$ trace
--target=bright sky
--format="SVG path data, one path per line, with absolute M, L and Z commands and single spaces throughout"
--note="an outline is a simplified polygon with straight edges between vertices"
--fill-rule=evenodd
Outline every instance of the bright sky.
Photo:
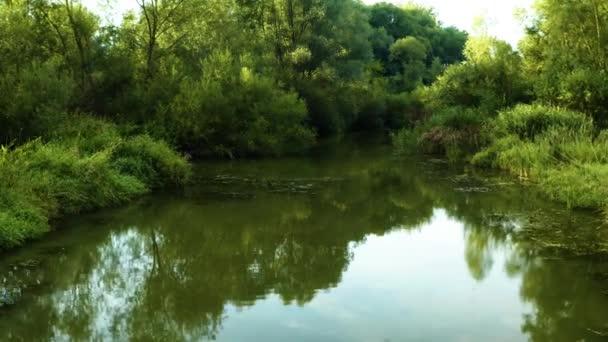
M 414 0 L 415 3 L 434 8 L 438 17 L 445 25 L 452 26 L 471 32 L 476 18 L 483 15 L 487 20 L 491 34 L 499 38 L 509 42 L 516 47 L 518 42 L 523 36 L 523 30 L 522 26 L 514 16 L 514 9 L 519 8 L 530 9 L 535 0 Z M 127 10 L 137 8 L 136 0 L 109 0 L 116 4 L 116 9 L 107 19 L 114 20 L 121 18 L 121 14 Z M 83 3 L 95 11 L 99 10 L 101 4 L 108 3 L 108 0 L 87 0 L 83 0 Z M 399 5 L 406 4 L 410 0 L 363 0 L 366 4 L 371 4 L 384 1 L 393 3 Z
M 415 0 L 414 2 L 421 5 L 434 8 L 439 20 L 447 26 L 454 26 L 467 31 L 472 32 L 474 22 L 477 17 L 482 16 L 486 18 L 490 33 L 491 34 L 510 43 L 515 47 L 524 34 L 523 27 L 514 15 L 515 9 L 522 8 L 528 10 L 532 8 L 534 0 Z M 365 3 L 370 4 L 381 2 L 390 2 L 398 5 L 410 2 L 409 0 L 363 0 Z

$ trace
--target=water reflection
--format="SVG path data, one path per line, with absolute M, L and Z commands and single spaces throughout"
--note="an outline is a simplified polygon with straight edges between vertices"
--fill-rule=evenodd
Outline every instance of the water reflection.
M 608 332 L 608 268 L 600 256 L 580 256 L 584 246 L 603 248 L 607 233 L 590 213 L 569 213 L 537 198 L 533 191 L 507 183 L 502 177 L 482 175 L 431 160 L 397 161 L 382 157 L 386 151 L 350 149 L 348 153 L 339 149 L 315 159 L 206 164 L 199 172 L 199 184 L 180 194 L 154 197 L 125 209 L 91 215 L 69 222 L 70 228 L 27 250 L 8 255 L 0 263 L 0 340 L 155 340 L 244 339 L 254 330 L 260 339 L 367 340 L 433 338 L 437 339 L 566 341 L 605 339 Z M 548 243 L 538 244 L 539 231 L 549 235 Z

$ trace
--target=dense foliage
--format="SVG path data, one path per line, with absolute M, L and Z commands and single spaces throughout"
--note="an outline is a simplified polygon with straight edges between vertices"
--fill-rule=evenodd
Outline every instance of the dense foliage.
M 358 130 L 398 129 L 412 124 L 422 106 L 414 90 L 422 84 L 430 84 L 448 64 L 461 61 L 467 34 L 454 28 L 443 28 L 431 10 L 415 6 L 398 7 L 384 3 L 368 6 L 357 0 L 137 0 L 138 10 L 126 14 L 122 20 L 107 20 L 109 13 L 93 13 L 79 0 L 0 0 L 0 145 L 4 145 L 0 162 L 0 248 L 14 246 L 47 230 L 51 217 L 120 203 L 155 187 L 184 182 L 189 172 L 188 164 L 174 149 L 196 156 L 243 157 L 275 156 L 306 151 L 320 137 Z
M 78 0 L 14 0 L 0 2 L 0 93 L 11 94 L 0 99 L 0 142 L 9 143 L 46 135 L 66 119 L 63 113 L 77 111 L 89 113 L 122 123 L 129 123 L 194 155 L 247 156 L 277 155 L 307 150 L 316 137 L 356 130 L 397 129 L 412 122 L 408 117 L 420 105 L 409 93 L 420 85 L 431 83 L 447 64 L 461 61 L 467 34 L 454 28 L 443 28 L 431 10 L 415 6 L 398 7 L 384 3 L 367 6 L 357 0 L 205 0 L 139 0 L 139 10 L 127 14 L 118 26 L 104 23 L 104 13 L 92 13 Z
M 190 171 L 188 163 L 164 143 L 155 141 L 147 135 L 129 136 L 121 133 L 115 125 L 85 117 L 69 117 L 70 124 L 61 130 L 61 138 L 45 143 L 38 139 L 13 149 L 3 148 L 0 152 L 0 236 L 0 248 L 12 247 L 21 244 L 24 240 L 38 236 L 49 229 L 49 220 L 63 214 L 76 213 L 91 209 L 119 204 L 145 193 L 152 188 L 183 183 L 188 178 Z
M 528 24 L 526 37 L 521 41 L 519 51 L 515 51 L 507 44 L 485 34 L 468 40 L 465 50 L 465 62 L 448 67 L 435 83 L 421 90 L 426 116 L 415 128 L 402 130 L 392 137 L 397 151 L 403 153 L 421 149 L 426 152 L 444 153 L 452 159 L 468 159 L 478 166 L 502 168 L 527 179 L 535 180 L 551 198 L 567 203 L 571 207 L 607 208 L 606 178 L 608 167 L 606 138 L 608 125 L 608 113 L 606 105 L 608 98 L 608 71 L 606 61 L 608 50 L 608 6 L 602 1 L 576 1 L 536 0 L 535 13 L 523 17 Z
M 93 13 L 78 0 L 0 0 L 0 115 L 0 143 L 4 145 L 3 168 L 12 168 L 12 174 L 33 177 L 37 158 L 66 163 L 56 175 L 42 177 L 58 188 L 41 187 L 23 192 L 34 193 L 33 200 L 3 199 L 2 214 L 25 207 L 14 203 L 35 203 L 42 193 L 54 194 L 56 209 L 45 209 L 27 217 L 53 217 L 53 212 L 81 210 L 120 202 L 150 187 L 183 181 L 187 165 L 174 149 L 196 156 L 243 157 L 276 156 L 307 151 L 319 138 L 355 131 L 392 131 L 398 152 L 444 153 L 451 159 L 466 159 L 478 165 L 503 168 L 523 177 L 537 180 L 550 196 L 574 206 L 595 207 L 605 205 L 603 186 L 605 141 L 608 113 L 604 104 L 608 98 L 608 7 L 601 1 L 537 0 L 534 13 L 522 17 L 528 30 L 518 49 L 485 33 L 472 38 L 454 27 L 443 27 L 431 9 L 414 5 L 396 6 L 385 2 L 369 6 L 357 0 L 138 0 L 138 10 L 127 13 L 121 21 L 107 21 L 105 13 Z M 64 182 L 75 179 L 89 167 L 109 172 L 99 179 L 99 189 Z M 6 232 L 19 224 L 3 224 Z M 79 192 L 73 198 L 63 187 Z M 100 133 L 83 139 L 92 130 Z

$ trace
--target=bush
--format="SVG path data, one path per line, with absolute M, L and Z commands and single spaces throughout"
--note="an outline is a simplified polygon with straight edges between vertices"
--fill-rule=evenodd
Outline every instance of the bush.
M 385 127 L 392 130 L 404 128 L 412 128 L 418 120 L 422 118 L 424 111 L 424 107 L 417 92 L 413 92 L 411 93 L 389 94 L 386 98 L 386 112 L 384 121 L 385 123 Z
M 106 207 L 122 203 L 147 191 L 147 185 L 133 176 L 122 174 L 112 166 L 112 149 L 107 149 L 88 155 L 81 154 L 76 147 L 55 143 L 43 144 L 38 141 L 25 146 L 26 151 L 25 156 L 28 161 L 27 172 L 33 180 L 32 185 L 32 191 L 42 197 L 50 203 L 55 203 L 61 214 L 70 213 L 76 213 L 101 207 Z
M 53 209 L 53 204 L 43 203 L 32 191 L 28 185 L 30 181 L 25 177 L 22 171 L 25 161 L 20 155 L 23 154 L 19 151 L 13 152 L 3 147 L 0 153 L 0 249 L 9 248 L 19 245 L 27 239 L 37 237 L 48 231 L 49 227 L 47 221 L 47 217 L 49 209 Z
M 305 102 L 308 110 L 310 125 L 315 128 L 320 136 L 325 137 L 337 134 L 343 132 L 348 125 L 345 121 L 344 117 L 338 102 L 338 98 L 335 93 L 337 89 L 328 89 L 314 80 L 303 80 L 297 86 L 298 92 Z
M 608 165 L 604 164 L 574 164 L 558 168 L 553 169 L 546 171 L 540 181 L 541 189 L 553 199 L 565 203 L 570 207 L 589 208 L 602 208 L 608 206 Z
M 480 111 L 467 108 L 454 107 L 439 112 L 433 115 L 422 125 L 420 143 L 426 153 L 441 154 L 450 154 L 450 159 L 461 159 L 473 151 L 477 151 L 482 143 L 481 129 L 484 122 L 484 116 Z
M 570 207 L 604 208 L 608 203 L 608 135 L 602 131 L 594 140 L 592 120 L 581 113 L 551 107 L 520 105 L 513 109 L 501 112 L 493 123 L 495 140 L 486 148 L 475 155 L 472 160 L 473 165 L 489 167 L 497 167 L 526 178 L 532 177 L 539 183 L 540 189 L 553 199 L 565 203 Z
M 606 103 L 608 100 L 608 80 L 605 74 L 590 69 L 582 68 L 573 71 L 564 75 L 558 83 L 558 89 L 557 102 L 565 107 L 591 115 L 596 123 L 601 127 L 607 127 L 608 123 L 608 112 L 606 109 Z
M 403 155 L 412 154 L 416 152 L 417 150 L 419 135 L 417 132 L 412 129 L 404 129 L 406 128 L 400 130 L 396 133 L 391 134 L 391 139 L 394 150 L 396 154 Z
M 531 140 L 547 131 L 550 128 L 567 130 L 583 134 L 592 132 L 592 120 L 581 113 L 553 107 L 534 105 L 518 105 L 515 108 L 503 111 L 499 115 L 496 121 L 496 125 L 497 133 L 506 135 L 513 134 L 524 140 Z
M 68 77 L 61 75 L 54 62 L 50 61 L 42 64 L 34 64 L 23 71 L 19 77 L 8 73 L 0 74 L 0 94 L 4 94 L 0 98 L 0 141 L 8 141 L 15 140 L 24 141 L 29 138 L 41 135 L 52 131 L 58 122 L 62 122 L 66 118 L 64 114 L 69 103 L 74 87 L 73 81 Z
M 496 165 L 502 169 L 518 175 L 523 178 L 527 178 L 536 175 L 538 171 L 550 166 L 554 161 L 551 149 L 551 146 L 545 143 L 537 143 L 521 141 L 517 141 L 517 142 L 504 151 L 500 151 L 497 156 Z
M 155 124 L 153 130 L 172 140 L 181 147 L 197 154 L 217 154 L 225 156 L 260 156 L 269 155 L 274 156 L 306 150 L 314 141 L 315 133 L 306 126 L 307 112 L 305 103 L 292 91 L 285 91 L 272 79 L 255 75 L 243 67 L 240 76 L 217 79 L 211 75 L 196 81 L 188 80 L 183 82 L 180 93 L 176 96 L 166 114 L 161 116 Z
M 76 146 L 81 153 L 90 154 L 111 147 L 115 146 L 122 141 L 122 136 L 118 126 L 110 122 L 98 119 L 90 115 L 76 113 L 69 115 L 66 121 L 47 136 L 47 140 L 54 141 L 61 141 L 66 145 Z
M 579 162 L 583 163 L 592 162 L 601 162 L 606 159 L 607 143 L 595 143 L 592 136 L 593 128 L 592 121 L 583 114 L 551 107 L 524 105 L 520 105 L 510 110 L 503 111 L 488 127 L 491 131 L 488 135 L 493 141 L 489 146 L 477 153 L 471 161 L 476 165 L 490 167 L 498 167 L 526 177 L 545 169 L 563 163 Z
M 486 116 L 480 111 L 471 108 L 455 107 L 450 107 L 432 115 L 426 124 L 428 127 L 441 127 L 459 130 L 464 130 L 473 127 L 479 127 L 486 121 Z
M 46 143 L 39 139 L 13 149 L 3 148 L 0 157 L 0 249 L 18 246 L 26 240 L 37 237 L 49 230 L 49 220 L 64 214 L 70 214 L 119 204 L 146 193 L 150 188 L 183 183 L 191 171 L 186 161 L 163 142 L 154 141 L 148 136 L 122 137 L 115 125 L 83 116 L 77 116 L 71 125 L 58 130 L 64 136 L 54 136 L 52 140 Z
M 490 145 L 474 155 L 471 160 L 471 163 L 476 166 L 482 167 L 493 168 L 499 168 L 498 161 L 500 155 L 505 151 L 510 150 L 522 142 L 516 135 L 510 135 L 505 137 L 498 139 Z
M 141 180 L 146 184 L 153 187 L 158 187 L 168 185 L 182 185 L 189 179 L 191 170 L 189 164 L 184 158 L 177 154 L 165 142 L 153 140 L 148 134 L 127 138 L 113 150 L 113 165 L 121 172 Z

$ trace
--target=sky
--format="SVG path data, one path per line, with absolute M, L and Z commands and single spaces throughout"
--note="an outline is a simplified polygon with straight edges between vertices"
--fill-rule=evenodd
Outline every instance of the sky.
M 523 27 L 514 16 L 514 12 L 516 8 L 521 8 L 530 9 L 535 0 L 415 0 L 414 2 L 421 5 L 434 8 L 439 20 L 447 26 L 454 26 L 472 33 L 474 20 L 481 15 L 485 17 L 491 34 L 510 43 L 516 48 L 518 42 L 523 36 Z M 129 9 L 135 9 L 137 6 L 136 0 L 114 0 L 113 2 L 117 4 L 116 8 L 107 19 L 114 20 L 122 17 L 122 13 Z M 107 0 L 83 0 L 83 3 L 95 11 L 100 12 L 100 4 L 109 2 Z M 363 0 L 366 4 L 371 4 L 384 1 L 393 3 L 397 5 L 407 4 L 410 0 Z
M 485 16 L 489 28 L 490 34 L 510 43 L 515 47 L 524 34 L 523 27 L 514 15 L 515 9 L 522 8 L 528 10 L 532 8 L 534 0 L 415 0 L 414 3 L 434 8 L 439 20 L 446 26 L 454 26 L 472 33 L 475 19 L 480 16 Z M 410 0 L 364 0 L 365 3 L 370 4 L 381 2 L 390 2 L 398 5 L 408 3 Z

